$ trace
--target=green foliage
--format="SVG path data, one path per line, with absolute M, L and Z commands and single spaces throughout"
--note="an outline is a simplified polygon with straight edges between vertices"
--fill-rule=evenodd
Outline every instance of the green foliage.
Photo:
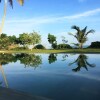
M 48 58 L 49 64 L 54 63 L 56 60 L 57 62 L 57 55 L 52 53 L 53 54 L 50 54 Z
M 19 59 L 22 65 L 23 63 L 25 66 L 26 67 L 31 67 L 29 66 L 36 68 L 41 64 L 42 64 L 42 60 L 41 56 L 33 54 L 25 54 L 23 53 L 19 55 Z
M 56 38 L 53 34 L 52 36 L 49 32 L 48 36 L 48 40 L 50 44 L 54 44 L 52 43 L 56 42 Z
M 41 44 L 39 44 L 35 46 L 34 49 L 47 49 Z
M 19 37 L 20 44 L 25 46 L 26 45 L 32 44 L 32 37 L 27 33 L 22 33 L 24 34 L 20 34 Z
M 41 63 L 42 65 L 42 60 L 41 56 L 33 54 L 30 54 L 22 53 L 20 54 L 0 54 L 0 63 L 1 65 L 5 65 L 9 63 L 14 62 L 20 61 L 20 63 L 25 65 L 25 67 L 32 67 L 37 68 Z
M 7 35 L 5 34 L 1 34 L 0 41 L 0 49 L 8 49 L 9 44 L 10 46 L 10 41 Z
M 11 36 L 8 37 L 11 44 L 18 44 L 16 43 L 17 39 L 15 35 Z
M 17 51 L 22 50 L 28 50 L 30 49 L 26 46 L 22 47 L 18 47 L 11 49 L 14 50 L 19 50 Z
M 57 49 L 57 43 L 53 43 L 52 46 L 53 49 Z
M 77 31 L 75 35 L 71 33 L 68 34 L 73 36 L 77 39 L 79 46 L 79 48 L 83 48 L 83 44 L 88 40 L 87 37 L 87 36 L 89 33 L 93 33 L 96 32 L 92 29 L 88 31 L 87 30 L 87 26 L 83 29 L 82 30 L 77 26 L 72 26 L 72 29 L 75 29 Z
M 11 62 L 16 62 L 17 58 L 16 60 L 15 55 L 9 54 L 0 54 L 0 63 L 1 65 L 5 65 Z
M 67 40 L 65 40 L 67 39 L 63 36 L 61 37 L 62 39 L 63 44 L 65 44 L 69 41 Z
M 1 34 L 0 41 L 0 49 L 6 50 L 4 49 L 9 49 L 9 46 L 17 44 L 16 43 L 16 39 L 17 41 L 16 36 L 12 35 L 14 36 L 8 36 L 5 34 Z
M 40 43 L 41 41 L 41 34 L 40 36 L 37 32 L 33 31 L 34 32 L 29 34 L 32 40 L 32 44 L 34 45 Z
M 100 48 L 100 42 L 98 41 L 94 42 L 92 42 L 90 46 L 87 48 Z
M 37 44 L 41 42 L 41 37 L 37 32 L 33 31 L 33 33 L 29 33 L 28 35 L 28 33 L 24 33 L 19 35 L 19 40 L 16 42 L 18 42 L 22 45 L 26 46 L 27 45 L 33 45 Z
M 57 44 L 56 38 L 53 34 L 52 36 L 49 32 L 48 37 L 48 42 L 53 46 L 51 47 L 55 49 Z
M 59 44 L 57 47 L 57 49 L 72 49 L 72 47 L 70 45 L 66 44 Z

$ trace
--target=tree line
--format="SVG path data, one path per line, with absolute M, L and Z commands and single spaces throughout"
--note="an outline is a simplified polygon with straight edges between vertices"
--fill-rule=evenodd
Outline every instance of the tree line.
M 36 43 L 37 44 L 41 42 L 41 34 L 40 36 L 37 32 L 33 31 L 32 33 L 27 33 L 19 34 L 19 37 L 14 36 L 16 35 L 11 36 L 7 36 L 7 34 L 1 34 L 0 39 L 0 49 L 12 49 L 17 48 L 28 49 L 28 45 L 33 45 L 33 47 Z
M 13 9 L 13 0 L 4 0 L 4 14 L 1 22 L 0 29 L 0 49 L 8 49 L 13 48 L 19 45 L 14 45 L 17 44 L 23 45 L 23 49 L 28 49 L 27 46 L 24 45 L 34 45 L 40 43 L 41 39 L 39 35 L 37 33 L 37 36 L 32 33 L 33 34 L 28 34 L 26 33 L 20 34 L 19 38 L 16 38 L 16 36 L 7 36 L 6 34 L 2 34 L 2 32 L 5 20 L 7 7 L 7 5 L 8 1 L 10 5 Z M 68 34 L 76 38 L 77 42 L 78 43 L 72 43 L 76 46 L 81 49 L 83 48 L 83 44 L 88 40 L 88 34 L 96 32 L 92 29 L 88 31 L 87 30 L 87 25 L 85 28 L 81 29 L 77 26 L 75 25 L 70 28 L 77 30 L 76 31 L 76 33 L 75 34 L 71 33 Z M 57 44 L 56 37 L 54 35 L 48 34 L 48 40 L 51 45 L 52 48 L 55 49 L 66 49 L 66 48 L 70 49 L 72 48 L 69 44 L 68 46 L 66 39 L 65 41 L 65 37 L 63 37 L 62 42 L 63 40 L 63 44 Z M 100 42 L 98 41 L 93 43 L 87 48 L 100 48 Z M 42 45 L 38 45 L 34 48 L 37 49 L 44 49 L 46 48 Z M 20 5 L 23 5 L 24 4 L 24 0 L 17 0 Z M 1 2 L 3 0 L 0 0 L 0 4 Z
M 71 33 L 69 32 L 68 34 L 74 37 L 77 41 L 77 43 L 72 43 L 75 47 L 76 48 L 83 49 L 83 45 L 88 41 L 88 35 L 95 32 L 96 31 L 92 29 L 87 31 L 87 25 L 85 28 L 81 29 L 79 28 L 81 27 L 79 27 L 75 25 L 70 28 L 76 30 L 76 32 L 75 33 Z M 62 40 L 63 43 L 61 44 L 57 44 L 56 37 L 54 35 L 48 34 L 48 40 L 51 45 L 52 48 L 55 49 L 71 49 L 72 47 L 68 44 L 66 43 L 68 42 L 63 35 Z M 94 42 L 92 42 L 90 46 L 86 47 L 89 48 L 100 48 L 100 42 L 98 41 Z
M 21 50 L 25 49 L 33 49 L 32 48 L 37 49 L 46 49 L 46 47 L 41 44 L 41 35 L 39 35 L 39 33 L 34 31 L 30 33 L 25 33 L 19 34 L 19 37 L 14 36 L 16 35 L 11 36 L 7 36 L 7 34 L 1 34 L 0 39 L 0 49 L 3 50 L 7 49 L 8 50 L 16 50 L 23 49 Z M 74 44 L 77 48 L 81 49 L 83 48 L 83 44 L 86 43 L 87 39 L 88 41 L 88 37 L 89 33 L 93 33 L 96 32 L 92 29 L 88 31 L 87 30 L 87 25 L 85 28 L 81 29 L 77 26 L 72 26 L 71 28 L 76 30 L 77 31 L 73 34 L 74 33 L 67 33 L 70 35 L 74 37 L 75 37 L 75 38 L 77 41 L 77 43 L 71 43 Z M 72 46 L 69 45 L 67 39 L 66 40 L 65 36 L 60 37 L 62 38 L 62 43 L 60 44 L 57 43 L 57 37 L 49 33 L 47 38 L 49 43 L 51 44 L 51 48 L 54 49 L 72 49 Z M 96 43 L 92 43 L 90 47 L 89 45 L 89 48 L 100 48 L 100 42 L 94 42 Z M 30 48 L 29 47 L 30 44 L 31 46 L 31 48 Z

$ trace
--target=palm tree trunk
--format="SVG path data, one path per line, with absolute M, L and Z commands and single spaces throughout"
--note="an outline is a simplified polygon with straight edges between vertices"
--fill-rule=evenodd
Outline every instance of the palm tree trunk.
M 82 49 L 83 48 L 83 44 L 81 42 L 79 45 L 79 49 Z
M 8 88 L 8 84 L 6 76 L 3 69 L 1 63 L 0 65 L 0 69 L 5 83 L 6 88 Z
M 4 25 L 6 15 L 7 7 L 7 3 L 4 3 L 4 14 L 1 22 L 0 29 L 0 36 L 1 36 Z

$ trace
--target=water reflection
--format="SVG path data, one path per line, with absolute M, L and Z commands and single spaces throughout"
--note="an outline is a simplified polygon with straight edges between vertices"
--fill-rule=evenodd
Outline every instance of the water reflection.
M 80 100 L 80 97 L 83 100 L 88 100 L 86 99 L 94 100 L 96 97 L 96 100 L 100 100 L 100 77 L 99 79 L 100 73 L 100 66 L 99 68 L 100 62 L 99 63 L 100 56 L 96 54 L 94 55 L 87 54 L 87 55 L 82 54 L 78 55 L 62 54 L 27 54 L 23 53 L 21 54 L 0 54 L 0 73 L 2 74 L 2 78 L 0 75 L 0 86 L 8 87 L 12 89 L 21 91 L 34 95 L 50 98 L 54 100 L 76 100 Z M 85 71 L 89 69 L 89 67 L 94 67 L 96 68 L 93 69 L 90 70 L 92 71 Z M 81 71 L 78 73 L 76 73 L 72 72 L 72 68 L 75 72 Z M 94 61 L 94 62 L 96 63 L 92 64 L 90 63 Z M 82 70 L 82 68 L 85 68 L 86 70 Z M 69 64 L 72 67 L 68 67 Z M 34 70 L 34 68 L 37 68 L 37 70 Z M 95 67 L 95 64 L 98 65 Z M 41 65 L 41 68 L 38 67 Z M 77 91 L 78 92 L 73 92 L 73 91 Z M 74 61 L 72 60 L 77 59 Z M 14 62 L 16 63 L 11 63 Z M 82 95 L 84 94 L 85 96 Z M 94 60 L 95 59 L 96 59 L 95 61 Z M 76 66 L 77 64 L 77 68 Z M 73 84 L 74 82 L 74 86 Z
M 0 65 L 5 65 L 10 63 L 11 62 L 16 62 L 17 60 L 14 54 L 0 54 Z
M 42 56 L 33 54 L 20 53 L 22 54 L 0 54 L 0 66 L 8 64 L 12 62 L 15 62 L 20 61 L 20 63 L 25 65 L 25 69 L 27 67 L 33 67 L 35 69 L 40 65 L 42 64 Z M 71 62 L 67 65 L 72 66 L 74 64 L 78 65 L 77 66 L 76 68 L 72 69 L 72 71 L 77 72 L 81 70 L 81 68 L 85 68 L 88 72 L 88 67 L 94 67 L 97 65 L 89 63 L 88 60 L 89 59 L 87 55 L 83 54 L 80 54 L 74 62 Z M 49 64 L 55 63 L 57 60 L 57 56 L 58 58 L 59 54 L 56 54 L 52 53 L 48 55 L 48 60 Z M 60 61 L 66 61 L 69 56 L 70 55 L 64 54 L 60 55 L 62 56 L 62 60 Z M 2 70 L 1 66 L 0 69 Z
M 70 67 L 72 65 L 75 64 L 78 66 L 75 68 L 71 70 L 75 72 L 81 71 L 80 70 L 81 68 L 85 68 L 88 72 L 88 67 L 95 67 L 97 65 L 93 64 L 90 64 L 88 61 L 88 56 L 84 55 L 85 54 L 80 54 L 76 60 L 74 62 L 70 63 L 69 64 Z
M 42 60 L 41 56 L 33 54 L 27 54 L 24 53 L 20 54 L 16 54 L 17 61 L 18 60 L 20 60 L 20 63 L 25 65 L 25 67 L 34 67 L 35 69 L 40 65 L 42 64 Z
M 53 53 L 49 55 L 48 58 L 49 64 L 54 63 L 56 60 L 57 62 L 57 54 L 53 54 Z
M 21 64 L 24 64 L 26 69 L 26 67 L 34 67 L 35 70 L 41 63 L 42 65 L 42 60 L 41 56 L 33 54 L 28 54 L 22 53 L 20 54 L 0 54 L 0 71 L 2 75 L 4 82 L 6 88 L 8 88 L 8 84 L 6 76 L 3 68 L 2 65 L 4 65 L 8 64 L 12 62 L 17 62 L 19 60 Z M 1 86 L 3 82 L 0 82 L 0 84 Z
M 8 84 L 6 76 L 3 68 L 2 65 L 4 65 L 14 62 L 20 61 L 20 64 L 24 64 L 25 68 L 29 67 L 33 67 L 35 69 L 40 65 L 42 64 L 42 57 L 40 55 L 30 54 L 22 53 L 20 54 L 0 54 L 0 71 L 2 75 L 4 81 L 5 86 L 8 87 Z M 80 54 L 75 61 L 68 64 L 70 66 L 75 65 L 76 63 L 77 67 L 72 69 L 72 71 L 77 72 L 81 70 L 81 68 L 86 68 L 84 69 L 88 70 L 88 67 L 93 67 L 97 66 L 94 64 L 90 64 L 88 61 L 88 56 L 84 55 L 85 54 Z M 56 58 L 58 58 L 59 54 L 56 54 L 52 53 L 48 55 L 48 60 L 49 64 L 55 63 L 58 59 Z M 69 56 L 70 55 L 64 54 L 59 55 L 61 56 L 61 58 L 62 56 L 61 61 L 66 61 Z M 0 86 L 3 82 L 1 81 L 0 81 Z
M 67 54 L 63 54 L 62 59 L 62 61 L 65 61 L 68 56 Z
M 59 55 L 52 53 L 50 55 L 49 53 L 48 60 L 49 64 L 55 63 L 57 60 L 57 56 Z M 62 61 L 65 61 L 68 56 L 67 54 L 62 54 Z
M 26 68 L 27 67 L 32 67 L 36 68 L 37 67 L 41 64 L 42 64 L 42 60 L 41 56 L 33 54 L 28 54 L 22 53 L 20 54 L 0 54 L 0 65 L 4 65 L 8 64 L 12 62 L 17 62 L 19 60 L 21 64 L 24 64 Z

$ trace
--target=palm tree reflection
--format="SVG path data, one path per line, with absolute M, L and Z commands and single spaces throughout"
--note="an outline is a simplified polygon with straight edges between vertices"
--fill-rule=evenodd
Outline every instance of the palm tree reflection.
M 5 65 L 9 63 L 10 62 L 14 62 L 15 61 L 14 56 L 15 55 L 9 54 L 0 54 L 0 70 L 2 74 L 3 80 L 4 78 L 5 87 L 8 88 L 8 84 L 6 76 L 3 68 L 2 65 Z M 0 82 L 0 86 L 2 83 L 4 82 Z
M 82 54 L 80 54 L 76 60 L 74 62 L 70 63 L 69 64 L 70 67 L 71 65 L 75 64 L 78 66 L 75 68 L 71 70 L 75 72 L 81 71 L 80 70 L 82 67 L 86 69 L 88 72 L 88 67 L 95 67 L 95 64 L 91 64 L 87 61 L 88 59 L 88 57 L 86 55 Z

